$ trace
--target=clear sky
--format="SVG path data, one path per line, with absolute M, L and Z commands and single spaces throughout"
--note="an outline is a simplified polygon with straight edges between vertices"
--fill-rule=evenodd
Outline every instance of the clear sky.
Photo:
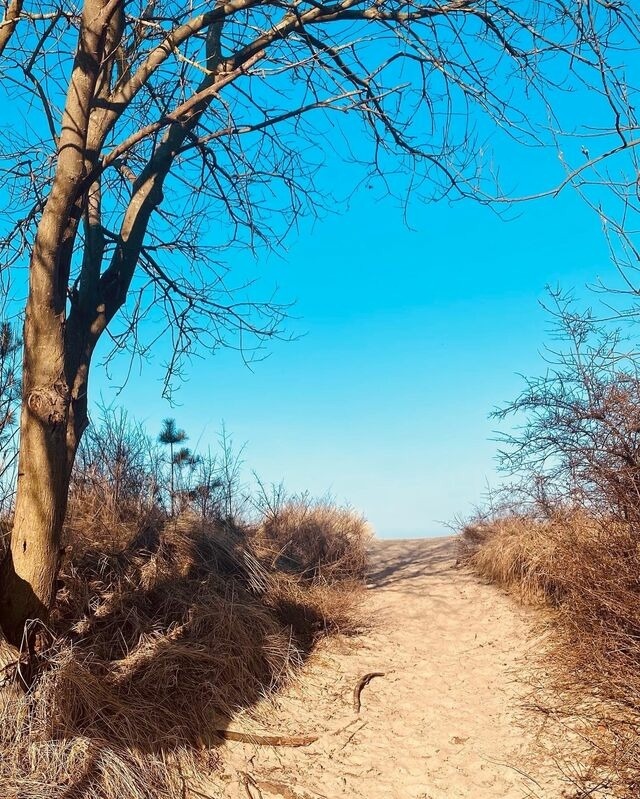
M 236 353 L 225 352 L 191 365 L 189 380 L 176 395 L 177 408 L 161 399 L 160 351 L 140 375 L 134 373 L 119 400 L 155 431 L 164 416 L 173 415 L 201 448 L 215 443 L 222 421 L 244 451 L 246 463 L 267 481 L 283 480 L 291 491 L 330 492 L 364 512 L 380 536 L 416 536 L 441 534 L 456 514 L 467 514 L 496 480 L 490 409 L 519 392 L 521 374 L 537 373 L 547 322 L 538 304 L 548 283 L 578 288 L 612 271 L 597 219 L 570 191 L 556 199 L 520 205 L 506 221 L 476 203 L 409 205 L 409 229 L 401 207 L 364 190 L 351 197 L 348 210 L 313 225 L 304 223 L 281 258 L 272 257 L 255 265 L 267 285 L 278 281 L 283 298 L 297 300 L 289 328 L 304 335 L 297 341 L 269 346 L 270 357 L 248 370 Z M 109 401 L 115 394 L 97 370 L 92 392 Z
M 614 275 L 598 218 L 569 188 L 555 198 L 515 205 L 502 216 L 472 201 L 427 203 L 417 190 L 404 195 L 404 203 L 384 195 L 382 181 L 359 182 L 363 174 L 354 166 L 346 166 L 337 150 L 347 142 L 358 158 L 367 158 L 356 123 L 340 114 L 340 124 L 352 125 L 342 140 L 325 121 L 308 145 L 317 163 L 324 161 L 315 187 L 340 201 L 320 220 L 300 219 L 279 254 L 233 252 L 228 256 L 231 269 L 259 278 L 254 294 L 268 297 L 278 284 L 282 301 L 295 301 L 288 329 L 299 339 L 268 345 L 269 358 L 248 369 L 237 353 L 226 350 L 193 362 L 173 408 L 162 397 L 162 365 L 168 358 L 167 341 L 156 347 L 141 371 L 136 364 L 123 391 L 117 393 L 128 364 L 119 360 L 111 383 L 96 362 L 90 388 L 91 399 L 122 404 L 152 432 L 159 431 L 163 417 L 173 416 L 199 449 L 215 445 L 223 422 L 244 454 L 246 464 L 268 482 L 284 481 L 289 490 L 331 495 L 363 511 L 380 536 L 416 536 L 440 534 L 455 516 L 468 514 L 496 479 L 490 410 L 518 393 L 522 374 L 535 374 L 543 368 L 541 356 L 547 322 L 539 305 L 548 284 L 577 289 Z M 514 195 L 550 188 L 565 176 L 556 148 L 519 148 L 487 120 L 478 120 L 478 138 L 467 145 L 473 155 L 487 143 L 493 145 L 505 190 Z M 560 122 L 567 131 L 589 124 L 595 129 L 612 108 L 594 93 L 578 89 L 555 99 Z M 527 117 L 530 108 L 547 122 L 534 90 L 512 88 L 505 73 L 491 76 Z M 568 162 L 576 163 L 586 143 L 593 154 L 608 148 L 610 140 L 569 136 L 560 143 Z M 450 119 L 443 105 L 423 128 L 464 125 L 465 97 Z M 385 176 L 400 196 L 407 187 L 396 175 Z M 469 44 L 482 49 L 484 39 L 470 36 Z M 26 129 L 33 124 L 30 113 L 20 123 Z M 489 149 L 480 158 L 493 167 Z

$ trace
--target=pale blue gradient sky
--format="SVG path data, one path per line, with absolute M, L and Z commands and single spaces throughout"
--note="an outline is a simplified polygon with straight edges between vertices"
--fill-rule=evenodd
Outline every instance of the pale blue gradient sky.
M 521 205 L 508 222 L 475 203 L 427 205 L 409 202 L 410 230 L 404 222 L 404 208 L 361 190 L 350 199 L 348 212 L 302 226 L 282 258 L 264 258 L 256 267 L 266 286 L 280 283 L 283 298 L 297 301 L 290 329 L 306 334 L 296 342 L 271 345 L 269 358 L 249 371 L 235 353 L 225 352 L 191 365 L 189 382 L 177 393 L 178 408 L 161 399 L 161 349 L 139 375 L 134 373 L 118 400 L 156 431 L 163 417 L 172 414 L 202 448 L 215 443 L 223 419 L 238 445 L 246 442 L 245 461 L 267 481 L 283 480 L 292 491 L 330 492 L 340 501 L 348 501 L 366 514 L 380 536 L 419 536 L 445 533 L 443 523 L 469 511 L 496 478 L 490 409 L 519 392 L 521 375 L 539 371 L 547 321 L 539 305 L 547 283 L 579 288 L 612 272 L 597 218 L 569 190 L 556 199 Z M 92 394 L 109 401 L 116 394 L 97 369 Z M 555 169 L 553 152 L 549 152 L 549 179 Z

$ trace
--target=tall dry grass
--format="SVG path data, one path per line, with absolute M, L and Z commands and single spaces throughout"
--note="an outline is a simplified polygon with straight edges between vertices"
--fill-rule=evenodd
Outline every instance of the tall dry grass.
M 326 500 L 314 501 L 302 496 L 285 501 L 270 509 L 255 530 L 253 541 L 263 556 L 275 567 L 282 571 L 293 574 L 308 582 L 325 582 L 332 583 L 364 579 L 367 566 L 367 546 L 370 537 L 365 520 L 351 509 L 338 507 L 335 503 Z
M 307 647 L 318 635 L 326 632 L 351 634 L 363 623 L 353 605 L 353 596 L 357 596 L 366 576 L 367 564 L 367 549 L 371 536 L 367 523 L 360 515 L 347 508 L 342 508 L 328 500 L 313 501 L 303 496 L 286 500 L 267 510 L 263 518 L 252 530 L 251 541 L 260 558 L 275 574 L 270 593 L 266 600 L 284 623 L 291 626 L 299 643 Z
M 589 740 L 593 757 L 591 768 L 583 776 L 580 796 L 587 796 L 594 788 L 594 773 L 599 775 L 600 788 L 606 795 L 637 799 L 640 794 L 640 535 L 633 525 L 611 517 L 599 519 L 580 512 L 556 513 L 545 519 L 523 515 L 504 516 L 469 525 L 462 530 L 461 557 L 481 577 L 516 593 L 523 601 L 548 604 L 552 609 L 552 635 L 544 664 L 564 705 L 563 712 L 580 720 L 582 736 Z
M 251 707 L 289 679 L 323 636 L 337 632 L 354 633 L 359 627 L 364 548 L 368 533 L 363 521 L 349 512 L 321 504 L 295 509 L 306 526 L 298 528 L 292 515 L 286 515 L 288 536 L 296 539 L 296 567 L 284 570 L 273 554 L 283 546 L 282 530 L 265 521 L 250 525 L 228 521 L 206 522 L 192 513 L 170 520 L 158 513 L 120 519 L 86 496 L 72 499 L 57 603 L 45 636 L 48 644 L 39 654 L 40 676 L 26 693 L 19 689 L 19 664 L 9 662 L 0 675 L 0 796 L 10 799 L 150 799 L 157 797 L 185 797 L 190 776 L 216 767 L 218 735 L 238 712 Z M 314 538 L 305 557 L 303 540 L 312 527 L 323 541 L 320 548 Z M 11 660 L 7 649 L 0 656 Z

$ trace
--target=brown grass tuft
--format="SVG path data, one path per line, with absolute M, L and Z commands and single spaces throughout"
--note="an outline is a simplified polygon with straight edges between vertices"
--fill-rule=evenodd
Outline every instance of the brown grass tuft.
M 287 529 L 296 542 L 297 570 L 283 572 L 267 553 L 265 524 L 256 529 L 224 523 L 206 524 L 189 515 L 159 524 L 158 518 L 126 523 L 113 532 L 123 547 L 105 551 L 102 538 L 106 516 L 96 507 L 84 509 L 85 519 L 98 518 L 98 547 L 80 539 L 76 514 L 66 535 L 74 542 L 61 571 L 61 586 L 51 624 L 49 647 L 40 655 L 42 675 L 27 694 L 8 682 L 0 690 L 0 795 L 9 799 L 94 799 L 183 797 L 185 777 L 215 765 L 216 729 L 224 729 L 237 712 L 250 707 L 289 678 L 322 635 L 339 632 L 351 633 L 357 629 L 364 547 L 354 518 L 338 509 L 312 511 L 310 516 L 321 520 L 322 543 L 311 541 L 312 556 L 302 561 L 308 526 L 296 531 L 293 515 L 287 515 Z
M 554 685 L 565 704 L 564 713 L 573 713 L 593 745 L 595 770 L 603 776 L 601 788 L 621 797 L 638 797 L 640 790 L 640 602 L 640 539 L 632 525 L 610 519 L 598 520 L 579 513 L 568 513 L 541 520 L 524 516 L 505 517 L 464 528 L 462 539 L 462 558 L 483 578 L 517 592 L 524 601 L 546 601 L 553 609 L 553 633 L 545 665 L 552 675 Z
M 314 502 L 302 497 L 287 502 L 269 514 L 257 528 L 254 535 L 254 542 L 259 551 L 274 567 L 308 581 L 315 582 L 322 581 L 330 583 L 365 579 L 367 564 L 367 546 L 372 536 L 365 520 L 352 510 L 338 507 L 332 502 L 324 501 Z

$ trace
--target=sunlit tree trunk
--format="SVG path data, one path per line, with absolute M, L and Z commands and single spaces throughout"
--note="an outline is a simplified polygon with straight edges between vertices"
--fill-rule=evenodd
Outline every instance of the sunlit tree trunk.
M 83 182 L 91 165 L 86 154 L 91 152 L 91 113 L 100 78 L 105 50 L 112 46 L 120 28 L 121 0 L 85 0 L 78 44 L 62 120 L 55 177 L 37 231 L 29 268 L 29 291 L 24 324 L 23 378 L 18 476 L 15 516 L 10 547 L 0 568 L 0 625 L 8 641 L 18 647 L 23 641 L 29 619 L 46 621 L 53 600 L 59 563 L 60 537 L 65 514 L 71 471 L 81 435 L 86 423 L 86 387 L 90 355 L 100 330 L 92 322 L 99 310 L 95 306 L 76 309 L 67 319 L 71 259 L 79 221 L 88 204 Z M 27 628 L 31 639 L 35 628 Z
M 47 283 L 47 271 L 35 252 L 31 268 L 32 280 L 24 327 L 23 394 L 20 424 L 20 446 L 15 516 L 10 548 L 0 568 L 0 625 L 8 641 L 15 645 L 21 645 L 25 623 L 30 619 L 46 619 L 53 600 L 58 567 L 61 531 L 65 516 L 71 472 L 80 440 L 87 423 L 87 380 L 91 354 L 95 341 L 65 318 L 63 296 L 53 308 L 42 289 Z
M 65 514 L 71 461 L 74 453 L 68 452 L 67 427 L 69 416 L 69 390 L 64 373 L 63 318 L 52 309 L 46 309 L 31 297 L 25 325 L 24 392 L 20 428 L 20 452 L 15 517 L 10 549 L 0 571 L 0 622 L 6 638 L 15 645 L 21 644 L 25 622 L 29 619 L 45 619 L 52 602 L 57 572 L 61 530 Z M 36 339 L 39 343 L 37 347 L 31 346 Z

